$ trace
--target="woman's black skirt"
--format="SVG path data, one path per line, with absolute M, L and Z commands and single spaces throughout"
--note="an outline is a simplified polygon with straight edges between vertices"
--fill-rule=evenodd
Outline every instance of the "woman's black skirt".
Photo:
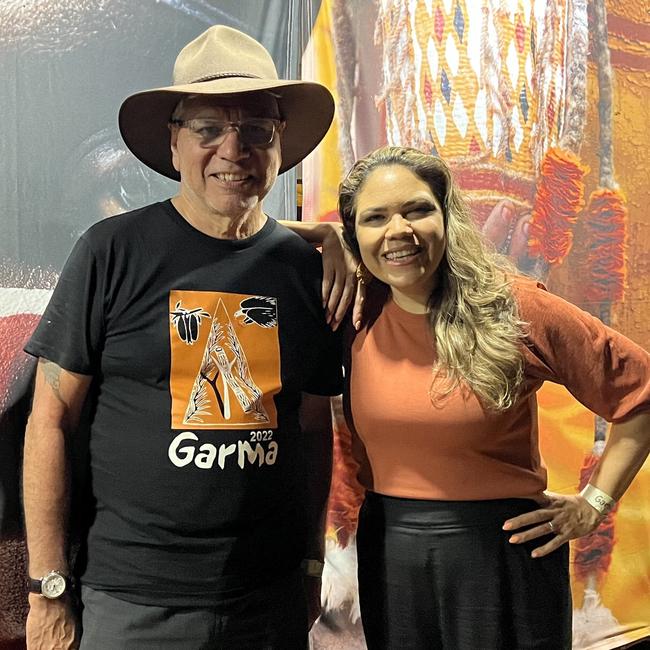
M 475 501 L 433 501 L 388 497 L 369 492 L 361 509 L 357 539 L 359 584 L 362 621 L 369 650 L 423 650 L 427 649 L 466 650 L 532 649 L 561 650 L 571 647 L 571 600 L 568 566 L 568 544 L 544 558 L 531 559 L 530 552 L 548 541 L 547 536 L 522 545 L 509 544 L 510 533 L 501 529 L 507 519 L 540 507 L 534 501 L 522 499 Z

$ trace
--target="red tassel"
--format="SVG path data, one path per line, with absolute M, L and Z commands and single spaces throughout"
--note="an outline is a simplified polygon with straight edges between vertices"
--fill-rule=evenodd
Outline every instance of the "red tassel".
M 341 410 L 335 408 L 334 427 L 333 472 L 328 508 L 327 523 L 327 534 L 334 537 L 339 545 L 344 548 L 348 545 L 350 536 L 356 531 L 359 509 L 364 496 L 364 490 L 357 480 L 358 464 L 353 458 L 352 451 L 351 433 L 345 423 Z
M 585 223 L 589 233 L 590 249 L 588 255 L 589 281 L 585 288 L 585 299 L 590 302 L 609 302 L 620 301 L 623 297 L 625 281 L 625 245 L 627 210 L 624 196 L 619 190 L 597 189 L 591 194 L 585 216 Z
M 546 153 L 541 168 L 541 175 L 538 183 L 529 230 L 529 252 L 532 257 L 540 257 L 549 264 L 560 264 L 571 249 L 573 238 L 572 227 L 584 205 L 584 176 L 589 170 L 573 153 L 556 148 L 551 148 Z
M 599 456 L 592 453 L 584 458 L 583 464 L 580 471 L 580 476 L 578 490 L 581 490 L 587 485 L 595 467 L 599 460 Z
M 585 581 L 589 575 L 595 575 L 597 580 L 602 578 L 610 566 L 613 548 L 616 541 L 614 534 L 614 515 L 619 505 L 615 505 L 596 530 L 588 535 L 574 540 L 573 544 L 574 554 L 573 558 L 574 570 L 574 575 L 578 580 Z M 599 459 L 595 454 L 589 454 L 584 461 L 580 472 L 579 491 L 586 486 Z

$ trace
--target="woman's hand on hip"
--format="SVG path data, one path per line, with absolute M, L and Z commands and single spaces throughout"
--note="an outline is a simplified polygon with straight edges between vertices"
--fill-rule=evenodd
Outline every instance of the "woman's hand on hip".
M 554 535 L 551 539 L 542 545 L 535 548 L 530 555 L 534 558 L 542 557 L 554 551 L 568 541 L 592 533 L 598 526 L 604 517 L 580 495 L 564 495 L 546 492 L 547 501 L 538 509 L 518 516 L 508 520 L 503 524 L 503 530 L 515 533 L 508 540 L 513 544 L 521 544 L 535 539 Z

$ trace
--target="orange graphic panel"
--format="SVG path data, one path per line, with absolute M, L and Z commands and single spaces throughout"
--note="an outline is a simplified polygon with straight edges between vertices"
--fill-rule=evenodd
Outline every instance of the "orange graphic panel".
M 277 311 L 276 299 L 271 297 L 217 292 L 172 290 L 169 299 L 171 358 L 170 388 L 172 399 L 172 429 L 243 429 L 262 426 L 272 428 L 277 427 L 277 414 L 273 397 L 281 388 Z

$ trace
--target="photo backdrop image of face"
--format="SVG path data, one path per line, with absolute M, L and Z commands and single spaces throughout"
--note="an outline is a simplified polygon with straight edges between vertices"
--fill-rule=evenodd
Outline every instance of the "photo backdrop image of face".
M 11 260 L 12 267 L 60 269 L 77 236 L 98 219 L 174 195 L 177 185 L 142 166 L 125 147 L 116 130 L 118 108 L 125 97 L 141 90 L 169 84 L 175 59 L 181 48 L 212 24 L 223 23 L 244 31 L 262 42 L 273 55 L 280 76 L 296 75 L 299 54 L 290 50 L 286 43 L 299 41 L 288 34 L 300 29 L 288 4 L 277 0 L 266 0 L 261 3 L 243 3 L 231 0 L 215 3 L 202 0 L 129 2 L 125 0 L 109 0 L 100 5 L 86 0 L 35 0 L 29 3 L 11 0 L 0 3 L 0 58 L 8 66 L 0 90 L 0 107 L 8 123 L 16 125 L 11 136 L 3 139 L 0 167 L 0 190 L 6 199 L 0 243 L 0 258 Z M 295 210 L 278 182 L 264 205 L 269 213 L 280 218 Z
M 224 24 L 242 30 L 261 42 L 271 52 L 281 78 L 297 77 L 302 28 L 300 6 L 280 0 L 254 2 L 198 0 L 106 0 L 100 3 L 89 0 L 3 0 L 0 5 L 0 61 L 4 73 L 0 81 L 0 108 L 6 128 L 0 146 L 0 194 L 4 197 L 0 243 L 0 474 L 0 598 L 0 647 L 15 642 L 19 648 L 25 633 L 26 599 L 17 585 L 23 585 L 26 571 L 18 472 L 21 463 L 23 438 L 35 361 L 21 351 L 40 317 L 64 262 L 77 238 L 95 221 L 175 195 L 178 185 L 141 165 L 126 148 L 117 129 L 117 112 L 123 100 L 134 92 L 169 85 L 176 56 L 182 47 L 212 24 Z M 282 175 L 263 203 L 266 213 L 283 218 L 295 214 L 295 172 Z
M 0 244 L 0 319 L 3 367 L 7 369 L 0 377 L 0 416 L 19 400 L 25 389 L 24 375 L 31 362 L 21 351 L 46 303 L 61 268 L 76 239 L 95 221 L 175 195 L 179 185 L 145 167 L 128 151 L 117 130 L 117 111 L 123 99 L 134 92 L 169 84 L 177 51 L 212 24 L 221 22 L 243 30 L 264 43 L 274 57 L 280 76 L 295 74 L 298 54 L 288 50 L 289 32 L 298 28 L 287 4 L 274 0 L 258 4 L 229 1 L 217 3 L 189 0 L 181 2 L 146 0 L 135 4 L 124 0 L 108 0 L 100 5 L 85 0 L 35 0 L 29 3 L 9 0 L 0 4 L 0 57 L 9 72 L 0 79 L 0 109 L 8 124 L 16 125 L 1 142 L 0 191 L 4 198 Z M 267 195 L 264 208 L 273 216 L 291 216 L 295 190 L 287 191 L 296 177 L 293 171 L 283 175 Z

